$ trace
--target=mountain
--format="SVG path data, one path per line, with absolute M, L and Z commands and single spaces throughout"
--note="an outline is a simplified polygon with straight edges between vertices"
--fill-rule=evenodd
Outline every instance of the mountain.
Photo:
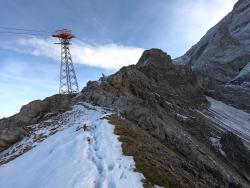
M 246 39 L 247 29 L 246 23 L 250 3 L 244 0 L 240 0 L 236 4 L 232 12 L 213 28 L 193 47 L 183 56 L 174 60 L 166 53 L 159 49 L 145 50 L 136 65 L 132 65 L 122 68 L 114 74 L 109 76 L 103 75 L 98 81 L 89 81 L 79 94 L 67 95 L 55 95 L 42 100 L 34 101 L 22 107 L 19 113 L 11 117 L 0 120 L 0 184 L 8 188 L 16 187 L 25 188 L 37 187 L 92 188 L 141 188 L 157 188 L 161 187 L 172 188 L 185 188 L 195 187 L 204 188 L 250 188 L 250 118 L 248 102 L 249 57 L 244 46 L 248 44 Z
M 250 142 L 249 114 L 242 111 L 237 112 L 239 116 L 246 117 L 240 122 L 236 120 L 231 124 L 226 122 L 236 118 L 236 114 L 230 113 L 224 116 L 222 112 L 227 109 L 235 112 L 237 110 L 226 105 L 221 107 L 219 102 L 214 100 L 208 99 L 204 96 L 203 80 L 200 76 L 191 70 L 189 66 L 174 65 L 169 55 L 157 49 L 152 49 L 145 51 L 137 64 L 125 67 L 113 75 L 101 78 L 99 81 L 89 82 L 86 87 L 82 90 L 81 94 L 74 99 L 76 101 L 86 101 L 94 105 L 112 109 L 123 117 L 123 119 L 116 116 L 110 117 L 111 122 L 117 126 L 117 134 L 120 135 L 123 142 L 126 154 L 134 156 L 136 163 L 150 184 L 156 184 L 164 186 L 176 187 L 239 187 L 249 185 L 249 171 L 250 162 L 248 158 L 250 153 L 246 147 Z M 244 121 L 243 129 L 235 131 L 234 126 Z M 217 119 L 214 114 L 225 117 L 222 122 L 214 121 Z M 238 138 L 235 134 L 239 136 L 242 134 L 242 140 Z M 247 185 L 242 182 L 248 181 Z M 238 157 L 232 157 L 228 157 L 233 155 Z M 229 141 L 224 142 L 224 139 Z
M 250 42 L 249 38 L 250 28 L 250 1 L 246 0 L 239 0 L 235 5 L 232 11 L 226 16 L 216 25 L 207 32 L 205 36 L 184 55 L 174 60 L 178 64 L 190 65 L 192 69 L 203 74 L 204 78 L 206 81 L 206 86 L 208 90 L 208 94 L 227 103 L 243 109 L 249 112 L 250 106 L 250 68 L 249 70 L 250 62 Z
M 170 187 L 250 187 L 250 170 L 249 151 L 250 135 L 249 125 L 250 117 L 248 113 L 236 109 L 206 96 L 202 77 L 187 66 L 173 64 L 170 56 L 158 49 L 152 49 L 144 52 L 137 64 L 123 68 L 113 75 L 101 77 L 98 81 L 90 81 L 79 95 L 57 95 L 49 97 L 42 101 L 34 101 L 22 108 L 19 114 L 0 121 L 1 128 L 0 143 L 6 143 L 0 155 L 0 182 L 9 187 L 43 187 L 44 183 L 48 187 L 61 187 L 62 183 L 67 187 L 77 187 L 81 185 L 88 187 L 127 187 L 128 182 L 133 187 L 153 187 L 157 186 Z M 37 159 L 42 162 L 34 166 L 33 165 Z M 42 175 L 43 180 L 37 182 L 37 178 Z M 61 176 L 65 178 L 64 183 L 60 181 Z M 22 170 L 22 176 L 15 174 Z M 76 167 L 75 163 L 81 165 L 82 168 Z M 40 170 L 41 174 L 32 174 Z M 23 131 L 16 132 L 19 128 Z M 9 181 L 11 176 L 13 181 Z M 238 127 L 239 122 L 242 126 Z

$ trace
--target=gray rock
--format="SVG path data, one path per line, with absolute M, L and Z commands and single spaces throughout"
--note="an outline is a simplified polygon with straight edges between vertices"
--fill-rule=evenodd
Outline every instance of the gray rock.
M 27 133 L 25 129 L 21 127 L 6 127 L 0 131 L 0 151 L 1 151 L 7 148 L 11 145 L 15 143 L 21 139 L 25 136 L 27 135 Z
M 250 180 L 250 175 L 249 177 L 250 171 L 250 159 L 249 161 L 250 155 L 250 151 L 246 149 L 243 143 L 242 145 L 242 142 L 237 136 L 230 132 L 226 132 L 222 137 L 221 139 L 221 143 L 226 155 L 228 160 L 232 161 L 233 163 L 238 165 L 241 169 L 241 170 L 246 172 L 244 173 L 249 175 L 245 177 L 249 180 Z
M 174 60 L 175 63 L 189 65 L 196 71 L 201 73 L 206 81 L 206 86 L 208 90 L 214 90 L 215 96 L 218 97 L 220 92 L 225 95 L 220 98 L 226 102 L 232 104 L 245 110 L 250 112 L 250 100 L 241 103 L 241 98 L 244 92 L 245 94 L 244 98 L 249 97 L 249 91 L 245 93 L 245 88 L 240 84 L 249 80 L 250 76 L 250 70 L 243 77 L 239 77 L 243 69 L 247 67 L 250 60 L 250 1 L 246 0 L 239 0 L 234 7 L 234 9 L 215 26 L 208 31 L 205 36 L 184 55 Z M 230 86 L 224 89 L 224 86 L 229 83 L 236 85 L 238 90 L 243 90 L 238 92 L 234 92 L 234 89 L 230 90 Z
M 28 133 L 26 129 L 25 131 L 25 126 L 37 123 L 47 114 L 50 113 L 58 113 L 66 111 L 70 109 L 71 100 L 75 95 L 76 94 L 64 95 L 58 94 L 47 98 L 43 100 L 37 100 L 33 101 L 28 104 L 23 106 L 18 114 L 16 114 L 12 117 L 6 118 L 0 120 L 0 151 L 5 149 L 21 139 Z

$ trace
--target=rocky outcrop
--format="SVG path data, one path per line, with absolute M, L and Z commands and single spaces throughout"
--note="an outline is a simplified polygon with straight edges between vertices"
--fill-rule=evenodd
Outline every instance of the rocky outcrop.
M 23 137 L 27 135 L 27 134 L 26 130 L 22 127 L 10 127 L 6 128 L 3 128 L 0 132 L 0 152 L 6 149 L 11 145 L 22 139 Z
M 23 106 L 18 114 L 15 115 L 11 117 L 2 119 L 0 121 L 0 151 L 5 149 L 22 138 L 28 133 L 25 127 L 25 126 L 37 123 L 44 117 L 50 113 L 50 115 L 51 115 L 69 110 L 70 108 L 71 99 L 76 95 L 74 94 L 68 95 L 64 95 L 58 94 L 47 98 L 43 100 L 39 100 L 33 101 L 28 104 Z
M 177 66 L 173 64 L 170 56 L 158 49 L 153 49 L 144 52 L 137 65 L 133 65 L 123 68 L 112 76 L 102 78 L 98 81 L 88 82 L 87 87 L 84 88 L 81 95 L 76 99 L 90 101 L 98 105 L 115 108 L 118 111 L 122 112 L 131 111 L 130 107 L 138 103 L 138 99 L 142 103 L 144 99 L 153 103 L 161 100 L 163 106 L 172 104 L 177 106 L 180 105 L 187 108 L 198 107 L 206 104 L 206 100 L 203 95 L 202 84 L 202 79 L 187 67 Z
M 212 135 L 222 135 L 221 131 L 214 128 L 209 121 L 203 118 L 196 110 L 206 108 L 208 104 L 204 94 L 204 81 L 200 75 L 192 71 L 190 67 L 177 65 L 173 64 L 170 56 L 158 49 L 152 49 L 144 52 L 138 63 L 127 67 L 123 67 L 119 72 L 107 77 L 103 77 L 98 81 L 89 82 L 79 95 L 73 99 L 75 103 L 85 101 L 100 106 L 108 108 L 122 116 L 122 118 L 118 117 L 111 117 L 110 121 L 117 126 L 116 131 L 120 136 L 124 144 L 124 150 L 126 154 L 135 156 L 137 167 L 147 178 L 149 187 L 155 184 L 168 187 L 246 187 L 249 182 L 242 173 L 237 173 L 238 165 L 233 166 L 223 160 L 221 156 L 212 149 L 209 139 Z
M 240 167 L 241 171 L 242 171 L 246 172 L 243 174 L 248 174 L 248 177 L 246 177 L 250 180 L 250 157 L 250 151 L 247 150 L 242 143 L 241 139 L 236 136 L 232 133 L 231 132 L 227 132 L 222 136 L 221 140 L 222 148 L 226 155 L 228 160 L 232 162 L 234 164 Z
M 175 63 L 188 65 L 192 66 L 192 69 L 201 73 L 206 81 L 206 85 L 208 92 L 208 94 L 235 106 L 250 112 L 250 78 L 250 71 L 249 67 L 250 57 L 250 42 L 249 38 L 250 28 L 250 1 L 246 0 L 239 0 L 234 7 L 234 9 L 215 26 L 207 32 L 205 36 L 184 55 L 182 57 L 175 59 Z

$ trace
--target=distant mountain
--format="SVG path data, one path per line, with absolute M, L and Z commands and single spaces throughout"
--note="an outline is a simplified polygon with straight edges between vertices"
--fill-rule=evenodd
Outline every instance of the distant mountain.
M 196 71 L 202 73 L 205 78 L 209 94 L 237 107 L 241 108 L 247 111 L 250 111 L 250 61 L 250 0 L 239 0 L 235 5 L 232 11 L 215 26 L 209 30 L 205 36 L 184 55 L 174 60 L 175 63 L 189 65 Z

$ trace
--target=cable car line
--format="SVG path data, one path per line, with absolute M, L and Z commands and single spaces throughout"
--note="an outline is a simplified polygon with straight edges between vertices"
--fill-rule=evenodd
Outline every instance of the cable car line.
M 30 32 L 45 33 L 49 33 L 49 32 L 44 30 L 40 30 L 26 29 L 20 28 L 8 27 L 4 27 L 0 26 L 0 30 L 4 30 L 15 31 L 21 31 Z

